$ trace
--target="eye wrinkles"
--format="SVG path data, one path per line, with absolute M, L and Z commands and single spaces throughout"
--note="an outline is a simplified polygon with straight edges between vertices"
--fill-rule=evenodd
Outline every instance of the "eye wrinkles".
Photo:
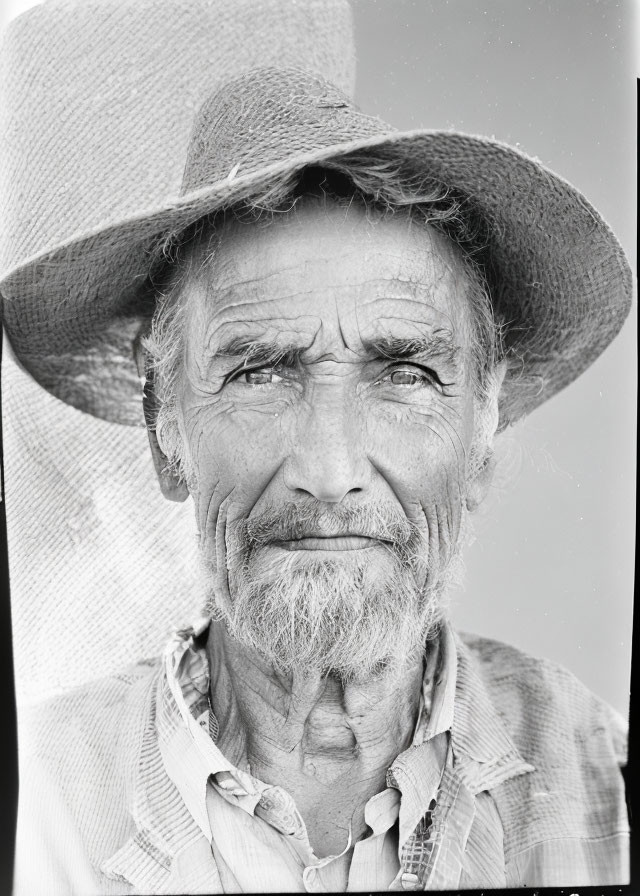
M 362 341 L 362 351 L 348 351 L 355 357 L 341 360 L 331 352 L 309 360 L 310 346 L 275 340 L 254 339 L 241 336 L 231 337 L 219 346 L 214 358 L 222 368 L 219 375 L 223 377 L 221 388 L 234 381 L 250 386 L 269 385 L 290 381 L 306 367 L 328 361 L 344 364 L 377 364 L 376 383 L 401 387 L 405 389 L 428 385 L 436 386 L 444 395 L 458 377 L 460 348 L 456 346 L 451 331 L 440 329 L 428 335 L 415 335 L 410 337 L 382 336 Z M 384 363 L 385 369 L 379 370 Z

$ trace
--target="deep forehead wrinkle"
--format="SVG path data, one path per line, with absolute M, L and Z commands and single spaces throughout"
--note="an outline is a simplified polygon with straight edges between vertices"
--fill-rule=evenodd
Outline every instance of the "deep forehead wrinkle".
M 322 324 L 321 317 L 313 315 L 298 315 L 288 316 L 277 314 L 278 315 L 253 316 L 249 318 L 238 318 L 234 316 L 224 320 L 212 320 L 204 331 L 203 345 L 208 350 L 219 351 L 222 344 L 239 337 L 249 341 L 261 340 L 286 339 L 290 335 L 296 337 L 301 345 L 311 345 Z
M 320 254 L 304 257 L 294 257 L 291 262 L 284 261 L 280 254 L 276 256 L 275 268 L 270 254 L 258 240 L 251 242 L 244 240 L 239 258 L 234 257 L 234 253 L 227 251 L 223 240 L 219 249 L 208 257 L 200 268 L 209 278 L 240 285 L 250 284 L 255 281 L 268 282 L 272 279 L 298 272 L 302 269 L 312 267 L 317 270 L 334 268 L 343 259 L 350 259 L 355 256 L 364 260 L 371 258 L 375 262 L 379 256 L 379 248 L 374 244 L 355 247 L 347 245 L 341 250 L 333 251 L 329 258 Z M 411 240 L 398 249 L 388 244 L 385 251 L 385 262 L 397 262 L 397 273 L 402 274 L 409 268 L 432 274 L 436 267 L 449 272 L 456 266 L 454 260 L 441 252 L 433 252 L 434 245 L 430 237 L 429 248 L 433 251 L 417 251 Z M 249 276 L 244 276 L 242 271 L 249 267 Z
M 321 323 L 320 316 L 307 313 L 297 313 L 295 308 L 284 309 L 279 298 L 270 298 L 262 297 L 259 301 L 249 300 L 245 297 L 236 302 L 221 302 L 200 294 L 194 296 L 196 309 L 191 330 L 192 338 L 205 347 L 219 339 L 224 338 L 224 334 L 230 327 L 243 328 L 252 323 L 267 327 L 296 328 L 309 333 L 317 331 Z
M 454 356 L 459 329 L 448 314 L 432 306 L 424 298 L 412 299 L 403 294 L 399 301 L 386 294 L 373 300 L 377 306 L 375 315 L 361 327 L 358 320 L 357 306 L 370 303 L 354 303 L 345 308 L 346 318 L 353 318 L 346 337 L 342 327 L 333 333 L 343 346 L 360 357 L 367 345 L 385 347 L 390 352 L 390 346 L 411 343 L 425 355 Z M 251 315 L 238 314 L 238 306 L 222 308 L 218 316 L 210 320 L 202 333 L 203 364 L 207 367 L 216 356 L 245 353 L 236 351 L 239 345 L 255 342 L 276 344 L 281 347 L 292 346 L 301 351 L 311 350 L 322 331 L 325 335 L 321 351 L 331 349 L 331 333 L 335 328 L 327 330 L 320 315 L 280 314 L 277 300 L 268 300 L 257 304 L 247 302 L 246 309 Z
M 407 296 L 397 297 L 384 296 L 362 300 L 355 310 L 355 324 L 359 339 L 363 341 L 389 336 L 418 337 L 438 331 L 450 333 L 452 342 L 463 342 L 468 316 L 466 307 L 452 305 L 438 308 L 431 304 L 427 297 L 412 298 Z
M 265 298 L 260 280 L 245 281 L 218 288 L 211 286 L 207 291 L 206 299 L 210 304 L 214 317 L 226 316 L 230 310 L 237 312 L 243 309 L 254 318 L 265 306 L 291 299 L 302 299 L 316 294 L 321 295 L 331 291 L 338 299 L 341 294 L 353 297 L 363 308 L 370 303 L 383 299 L 401 299 L 416 302 L 422 309 L 428 305 L 428 299 L 441 285 L 440 278 L 434 282 L 426 283 L 416 276 L 407 275 L 403 276 L 399 275 L 387 278 L 373 277 L 361 278 L 356 282 L 334 282 L 330 280 L 314 287 L 306 282 L 292 289 L 289 283 L 275 295 Z

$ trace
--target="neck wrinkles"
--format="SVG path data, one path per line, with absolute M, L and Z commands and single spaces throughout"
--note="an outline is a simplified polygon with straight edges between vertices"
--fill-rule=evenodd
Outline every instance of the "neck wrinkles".
M 334 779 L 337 770 L 359 766 L 386 770 L 399 753 L 409 745 L 415 728 L 423 677 L 423 662 L 420 656 L 393 679 L 383 677 L 343 686 L 337 679 L 314 674 L 284 679 L 251 650 L 244 648 L 228 636 L 222 624 L 212 622 L 209 632 L 207 650 L 211 673 L 210 694 L 212 706 L 220 726 L 218 745 L 227 759 L 267 783 L 282 784 L 288 769 L 304 776 L 325 777 L 330 766 L 329 778 Z

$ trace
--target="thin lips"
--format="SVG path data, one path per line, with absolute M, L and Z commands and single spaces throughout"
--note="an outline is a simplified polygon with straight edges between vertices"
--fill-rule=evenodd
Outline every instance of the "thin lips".
M 318 530 L 313 530 L 287 538 L 277 539 L 283 541 L 301 541 L 307 539 L 326 539 L 349 538 L 366 538 L 371 540 L 388 541 L 387 539 L 368 533 L 341 530 L 333 532 L 322 531 Z

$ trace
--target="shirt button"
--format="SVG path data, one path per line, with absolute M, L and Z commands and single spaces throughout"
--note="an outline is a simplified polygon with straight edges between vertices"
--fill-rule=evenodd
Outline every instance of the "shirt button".
M 418 876 L 414 873 L 404 872 L 401 877 L 402 886 L 404 890 L 417 890 L 420 885 L 420 881 Z

